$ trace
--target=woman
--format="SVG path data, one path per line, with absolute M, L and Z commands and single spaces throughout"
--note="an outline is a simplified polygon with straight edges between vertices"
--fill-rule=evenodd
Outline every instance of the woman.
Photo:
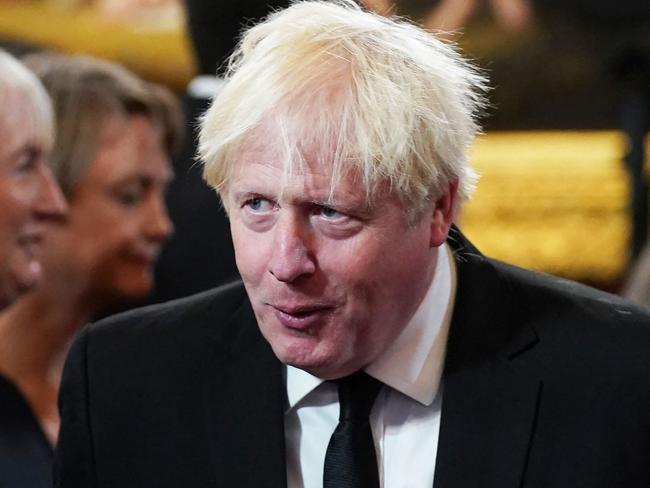
M 27 478 L 12 486 L 48 486 L 52 449 L 57 437 L 59 418 L 56 403 L 63 359 L 72 335 L 98 312 L 120 301 L 143 297 L 152 288 L 152 268 L 161 245 L 172 229 L 164 205 L 164 190 L 171 177 L 169 155 L 177 141 L 180 125 L 178 109 L 168 93 L 137 78 L 119 66 L 87 58 L 38 55 L 24 61 L 36 72 L 52 98 L 58 133 L 51 157 L 51 167 L 68 201 L 70 212 L 47 233 L 42 260 L 44 277 L 41 284 L 0 315 L 0 371 L 18 390 L 31 417 L 32 430 L 39 430 L 48 455 L 35 459 L 26 477 L 41 469 L 44 473 L 37 482 Z M 0 468 L 0 486 L 4 487 L 2 473 Z
M 36 77 L 10 55 L 0 50 L 0 308 L 4 308 L 41 279 L 42 271 L 40 256 L 46 226 L 65 214 L 67 206 L 47 164 L 53 140 L 53 120 L 50 100 Z M 42 434 L 34 426 L 22 398 L 11 381 L 11 375 L 2 367 L 4 350 L 0 345 L 0 435 L 0 486 L 31 486 L 15 476 L 16 471 L 29 472 L 30 466 L 22 462 L 27 459 L 46 459 L 50 454 L 48 449 L 43 449 Z
M 42 243 L 44 224 L 63 215 L 66 209 L 66 204 L 47 164 L 47 158 L 51 149 L 53 137 L 52 110 L 50 100 L 36 77 L 17 61 L 4 51 L 0 50 L 0 210 L 0 299 L 0 308 L 4 308 L 23 292 L 32 286 L 40 279 L 41 269 L 38 257 Z

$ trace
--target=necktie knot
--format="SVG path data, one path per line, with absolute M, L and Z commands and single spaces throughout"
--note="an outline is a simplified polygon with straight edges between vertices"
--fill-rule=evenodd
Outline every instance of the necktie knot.
M 382 385 L 379 381 L 375 379 L 363 372 L 358 372 L 349 376 L 334 380 L 338 387 L 340 410 L 339 421 L 350 420 L 367 421 L 375 400 Z

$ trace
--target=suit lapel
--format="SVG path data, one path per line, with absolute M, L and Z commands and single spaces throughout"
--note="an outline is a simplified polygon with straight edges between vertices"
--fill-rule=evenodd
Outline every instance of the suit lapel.
M 535 331 L 524 323 L 526 318 L 510 316 L 511 301 L 516 298 L 493 265 L 484 258 L 455 228 L 449 241 L 455 251 L 458 271 L 458 290 L 450 332 L 443 383 L 443 405 L 435 477 L 435 488 L 480 487 L 514 488 L 521 485 L 525 472 L 528 453 L 542 392 L 542 385 L 538 378 L 528 376 L 518 364 L 520 357 L 538 341 Z
M 249 303 L 246 299 L 243 305 L 216 341 L 212 362 L 204 389 L 205 407 L 214 477 L 221 483 L 214 486 L 261 487 L 286 487 L 285 449 L 284 444 L 284 414 L 285 392 L 282 367 L 266 341 L 260 333 Z

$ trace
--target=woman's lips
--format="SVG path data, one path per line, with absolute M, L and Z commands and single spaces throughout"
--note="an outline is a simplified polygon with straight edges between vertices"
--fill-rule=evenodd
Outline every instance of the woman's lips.
M 160 248 L 158 246 L 148 249 L 141 248 L 139 249 L 131 250 L 129 255 L 131 259 L 139 264 L 146 266 L 153 266 L 155 263 L 159 254 Z

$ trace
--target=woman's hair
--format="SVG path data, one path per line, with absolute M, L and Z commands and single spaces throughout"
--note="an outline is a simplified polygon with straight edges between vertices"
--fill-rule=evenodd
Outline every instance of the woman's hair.
M 449 45 L 416 26 L 397 18 L 390 19 L 365 11 L 351 0 L 297 2 L 287 9 L 270 15 L 266 20 L 246 31 L 230 62 L 226 85 L 203 117 L 199 151 L 207 181 L 221 193 L 226 190 L 239 155 L 245 146 L 260 140 L 274 140 L 286 176 L 306 164 L 326 165 L 332 172 L 332 189 L 343 174 L 351 173 L 360 178 L 370 199 L 380 183 L 388 182 L 400 197 L 409 213 L 418 216 L 449 182 L 458 179 L 460 201 L 470 197 L 477 177 L 468 164 L 467 151 L 478 130 L 476 116 L 484 105 L 485 79 Z
M 36 76 L 17 60 L 6 52 L 0 49 L 0 133 L 4 138 L 11 134 L 13 125 L 19 111 L 21 116 L 26 118 L 25 129 L 31 133 L 21 135 L 38 147 L 47 149 L 51 148 L 54 138 L 54 129 L 52 107 L 51 102 L 46 92 Z
M 52 99 L 57 127 L 57 135 L 51 158 L 52 169 L 65 195 L 70 196 L 82 178 L 88 166 L 94 159 L 102 139 L 104 130 L 113 119 L 135 115 L 143 115 L 161 130 L 163 147 L 171 154 L 180 143 L 184 129 L 181 112 L 177 102 L 171 93 L 162 87 L 142 80 L 123 67 L 114 63 L 83 56 L 69 56 L 47 53 L 28 55 L 23 61 L 39 77 Z

